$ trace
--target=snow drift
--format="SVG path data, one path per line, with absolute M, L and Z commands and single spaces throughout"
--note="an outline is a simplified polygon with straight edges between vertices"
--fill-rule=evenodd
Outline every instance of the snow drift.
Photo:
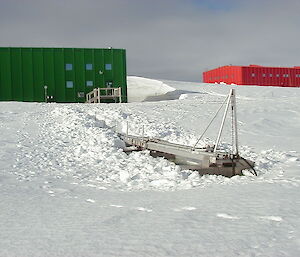
M 166 84 L 161 81 L 152 79 L 145 78 L 133 76 L 129 76 L 127 77 L 128 97 L 128 101 L 131 102 L 139 102 L 143 101 L 147 99 L 147 97 L 160 96 L 172 91 L 176 90 L 175 89 Z
M 122 150 L 124 144 L 117 136 L 115 129 L 125 132 L 127 122 L 131 134 L 141 135 L 144 124 L 146 135 L 188 145 L 193 145 L 225 98 L 231 86 L 169 81 L 165 82 L 170 88 L 163 83 L 140 78 L 128 78 L 144 95 L 137 100 L 144 99 L 152 94 L 163 93 L 173 89 L 185 91 L 179 100 L 122 104 L 88 104 L 0 103 L 0 228 L 0 256 L 222 256 L 299 256 L 299 229 L 300 143 L 300 89 L 252 87 L 236 87 L 241 155 L 256 162 L 257 178 L 248 173 L 244 177 L 237 176 L 230 179 L 220 176 L 200 176 L 195 172 L 184 170 L 162 158 L 152 158 L 148 152 L 138 152 L 127 155 Z M 214 141 L 219 124 L 215 124 L 215 129 L 209 132 L 200 144 L 210 143 Z M 225 133 L 222 142 L 222 148 L 230 148 L 231 136 Z M 230 130 L 230 123 L 225 129 Z M 138 95 L 136 90 L 133 97 Z

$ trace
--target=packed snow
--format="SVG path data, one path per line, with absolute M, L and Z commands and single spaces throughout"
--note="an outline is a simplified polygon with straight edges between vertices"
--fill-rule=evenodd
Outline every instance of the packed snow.
M 1 195 L 0 208 L 0 256 L 300 256 L 299 218 L 300 208 L 299 186 L 300 182 L 300 90 L 296 88 L 283 88 L 222 85 L 169 81 L 160 81 L 135 77 L 128 77 L 129 104 L 59 104 L 0 102 L 0 189 Z M 200 177 L 196 172 L 185 170 L 162 158 L 152 158 L 147 151 L 125 154 L 122 150 L 124 143 L 117 137 L 117 131 L 126 132 L 128 123 L 130 134 L 141 135 L 144 125 L 145 135 L 187 145 L 193 145 L 228 94 L 230 88 L 236 88 L 238 109 L 240 154 L 244 157 L 255 161 L 258 178 L 245 171 L 245 176 L 225 177 L 208 175 Z M 215 140 L 220 120 L 217 120 L 199 145 L 212 144 Z M 221 148 L 231 149 L 230 122 L 227 122 Z M 162 96 L 159 101 L 153 101 L 152 96 Z
M 129 76 L 127 80 L 128 88 L 128 101 L 131 102 L 136 102 L 147 101 L 147 98 L 152 97 L 164 95 L 169 92 L 171 92 L 175 90 L 174 88 L 162 82 L 157 80 L 140 77 L 133 76 Z

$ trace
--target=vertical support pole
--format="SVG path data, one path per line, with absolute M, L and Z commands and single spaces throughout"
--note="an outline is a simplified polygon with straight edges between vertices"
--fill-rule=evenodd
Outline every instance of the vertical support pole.
M 101 99 L 100 96 L 101 98 L 100 92 L 100 88 L 97 89 L 98 102 L 99 104 Z
M 234 130 L 235 140 L 235 154 L 237 155 L 239 154 L 238 147 L 238 138 L 237 121 L 237 117 L 236 102 L 235 89 L 232 89 L 231 102 L 233 112 L 234 116 L 234 128 L 235 132 Z
M 47 85 L 44 85 L 44 93 L 45 97 L 44 95 L 45 99 L 45 103 L 47 103 L 48 98 L 47 91 L 47 87 L 48 89 Z
M 119 89 L 119 103 L 122 103 L 122 91 L 120 86 Z
M 220 138 L 224 127 L 225 121 L 229 107 L 229 105 L 231 100 L 232 90 L 234 89 L 231 89 L 229 94 L 228 97 L 225 110 L 223 116 L 221 125 L 219 130 L 218 137 L 217 137 L 214 149 L 214 151 L 215 153 L 219 144 Z

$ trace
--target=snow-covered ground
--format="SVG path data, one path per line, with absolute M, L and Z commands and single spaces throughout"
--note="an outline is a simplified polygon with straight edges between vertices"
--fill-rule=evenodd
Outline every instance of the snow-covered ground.
M 296 88 L 284 88 L 214 85 L 169 81 L 160 82 L 141 78 L 131 77 L 128 84 L 129 100 L 141 101 L 150 96 L 171 93 L 175 100 L 154 102 L 139 102 L 124 104 L 57 104 L 0 102 L 0 256 L 300 256 L 300 196 L 299 192 L 300 178 L 300 90 Z M 147 135 L 184 144 L 193 145 L 232 87 L 237 89 L 240 148 L 242 156 L 255 161 L 258 178 L 247 173 L 244 177 L 199 176 L 194 172 L 182 170 L 177 166 L 161 158 L 154 159 L 146 152 L 138 152 L 127 155 L 122 152 L 123 143 L 111 127 L 125 131 L 127 122 L 131 134 L 141 134 L 143 124 Z M 215 123 L 201 144 L 213 142 L 219 124 Z M 222 141 L 223 148 L 229 148 L 231 139 L 227 123 L 227 132 Z

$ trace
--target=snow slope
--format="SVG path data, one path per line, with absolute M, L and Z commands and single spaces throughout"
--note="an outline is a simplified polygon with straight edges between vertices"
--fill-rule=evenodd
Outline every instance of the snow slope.
M 151 79 L 140 77 L 133 76 L 129 76 L 127 77 L 128 97 L 128 101 L 131 102 L 140 102 L 145 100 L 149 97 L 158 96 L 166 94 L 166 93 L 174 91 L 175 89 L 162 82 L 162 81 Z
M 54 104 L 32 103 L 0 103 L 0 209 L 0 256 L 298 256 L 300 252 L 299 222 L 300 118 L 299 89 L 287 88 L 237 87 L 240 142 L 242 156 L 256 161 L 258 178 L 247 173 L 245 177 L 198 176 L 195 172 L 181 170 L 175 165 L 161 158 L 152 158 L 147 152 L 127 154 L 122 152 L 123 143 L 111 127 L 124 131 L 128 122 L 131 134 L 141 134 L 143 124 L 147 135 L 185 144 L 192 145 L 204 129 L 232 86 L 200 84 L 184 82 L 164 81 L 169 86 L 179 91 L 187 91 L 176 100 L 168 101 L 121 104 Z M 213 129 L 201 144 L 213 142 L 218 124 L 214 124 Z M 222 143 L 223 148 L 230 148 L 231 137 L 225 134 Z M 131 78 L 142 89 L 144 84 L 141 78 Z M 151 80 L 147 81 L 147 90 L 151 91 Z

